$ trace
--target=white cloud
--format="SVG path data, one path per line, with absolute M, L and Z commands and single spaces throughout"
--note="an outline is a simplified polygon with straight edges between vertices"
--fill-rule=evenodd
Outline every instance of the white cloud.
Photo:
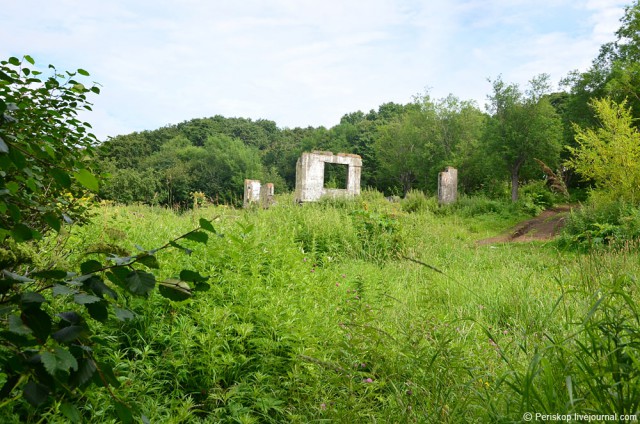
M 281 126 L 336 125 L 343 113 L 373 109 L 388 101 L 407 103 L 413 95 L 431 86 L 434 97 L 443 97 L 450 93 L 482 103 L 491 86 L 485 80 L 502 74 L 505 80 L 522 84 L 540 72 L 550 73 L 556 82 L 574 68 L 586 70 L 601 44 L 613 40 L 624 3 L 616 0 L 464 0 L 423 2 L 416 0 L 324 0 L 248 0 L 241 2 L 196 0 L 88 1 L 62 0 L 58 2 L 27 0 L 4 5 L 0 21 L 0 39 L 11 41 L 0 46 L 0 56 L 30 54 L 43 64 L 53 62 L 60 69 L 86 68 L 103 86 L 102 94 L 94 99 L 95 113 L 89 117 L 99 137 L 152 128 L 197 117 L 218 115 L 273 119 Z

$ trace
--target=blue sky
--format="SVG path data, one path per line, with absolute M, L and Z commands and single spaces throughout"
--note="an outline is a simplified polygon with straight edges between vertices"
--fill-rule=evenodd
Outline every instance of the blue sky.
M 499 77 L 523 86 L 537 74 L 548 73 L 555 84 L 573 70 L 586 71 L 602 44 L 613 40 L 627 1 L 611 0 L 245 0 L 24 0 L 5 3 L 0 14 L 0 58 L 30 54 L 42 68 L 52 63 L 60 70 L 86 69 L 102 87 L 102 94 L 93 98 L 94 111 L 86 117 L 100 139 L 134 131 L 149 130 L 190 119 L 217 115 L 273 120 L 281 127 L 332 126 L 338 124 L 342 115 L 359 110 L 367 112 L 388 101 L 406 103 L 427 91 L 436 99 L 452 94 L 464 100 L 475 100 L 482 109 L 491 87 L 487 79 Z

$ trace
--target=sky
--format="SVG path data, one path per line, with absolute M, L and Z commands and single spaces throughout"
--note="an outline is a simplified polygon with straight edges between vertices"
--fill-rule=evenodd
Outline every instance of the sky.
M 343 115 L 360 110 L 366 112 L 388 102 L 405 104 L 426 93 L 436 100 L 452 94 L 463 100 L 474 100 L 483 111 L 492 81 L 499 77 L 524 88 L 529 80 L 542 73 L 549 74 L 554 85 L 574 70 L 586 71 L 604 43 L 613 41 L 625 8 L 632 0 L 201 0 L 23 0 L 4 3 L 0 11 L 0 59 L 29 54 L 43 70 L 51 63 L 60 71 L 82 68 L 91 73 L 86 83 L 99 82 L 102 94 L 90 98 L 94 111 L 82 118 L 91 123 L 98 139 L 176 124 L 190 119 L 217 116 L 274 120 L 279 128 L 336 126 Z

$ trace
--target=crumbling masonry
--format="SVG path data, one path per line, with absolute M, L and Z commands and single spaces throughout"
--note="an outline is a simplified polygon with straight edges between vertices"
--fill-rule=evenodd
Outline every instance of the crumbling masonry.
M 316 201 L 323 197 L 350 197 L 360 195 L 360 182 L 361 176 L 362 160 L 360 156 L 353 154 L 339 153 L 335 155 L 331 152 L 315 151 L 310 153 L 306 152 L 298 159 L 296 167 L 296 179 L 295 198 L 297 202 L 309 202 Z M 342 189 L 332 189 L 324 187 L 324 169 L 326 163 L 346 165 L 348 168 L 347 175 L 346 188 Z

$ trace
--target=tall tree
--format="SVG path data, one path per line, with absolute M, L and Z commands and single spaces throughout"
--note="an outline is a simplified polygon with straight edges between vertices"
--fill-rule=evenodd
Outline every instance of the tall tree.
M 625 102 L 618 104 L 609 99 L 601 99 L 590 102 L 601 124 L 597 129 L 583 128 L 576 125 L 576 139 L 579 147 L 572 149 L 573 157 L 566 163 L 583 176 L 593 181 L 596 190 L 613 199 L 620 199 L 636 203 L 640 200 L 640 134 L 634 127 L 630 109 Z
M 633 116 L 640 117 L 640 0 L 636 0 L 625 8 L 625 12 L 621 20 L 621 26 L 616 32 L 616 41 L 604 44 L 601 48 L 598 56 L 587 71 L 582 73 L 575 71 L 570 74 L 563 82 L 570 90 L 571 95 L 567 106 L 571 121 L 583 127 L 597 125 L 598 120 L 590 106 L 591 100 L 597 98 L 608 97 L 618 103 L 627 100 Z
M 493 93 L 490 97 L 489 111 L 491 115 L 484 136 L 484 145 L 501 159 L 503 169 L 509 173 L 511 184 L 511 197 L 514 202 L 518 200 L 519 183 L 523 166 L 534 158 L 540 159 L 552 166 L 558 164 L 561 147 L 562 133 L 562 123 L 557 113 L 545 95 L 549 90 L 549 76 L 543 74 L 530 81 L 528 90 L 523 94 L 517 84 L 507 84 L 499 78 L 492 82 L 493 86 Z

